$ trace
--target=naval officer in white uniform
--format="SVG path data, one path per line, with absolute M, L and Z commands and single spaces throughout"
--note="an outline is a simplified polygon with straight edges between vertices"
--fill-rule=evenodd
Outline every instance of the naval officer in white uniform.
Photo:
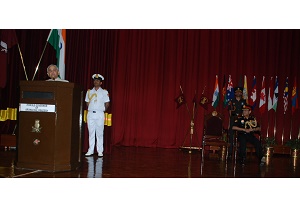
M 103 75 L 97 74 L 92 75 L 94 85 L 94 89 L 88 89 L 86 94 L 85 101 L 87 104 L 88 109 L 87 120 L 87 125 L 89 133 L 89 148 L 85 156 L 91 156 L 94 154 L 95 140 L 97 139 L 97 144 L 96 146 L 99 158 L 103 156 L 103 147 L 104 125 L 104 113 L 109 106 L 110 101 L 108 91 L 101 88 L 102 82 L 104 79 Z M 96 135 L 96 139 L 95 138 Z

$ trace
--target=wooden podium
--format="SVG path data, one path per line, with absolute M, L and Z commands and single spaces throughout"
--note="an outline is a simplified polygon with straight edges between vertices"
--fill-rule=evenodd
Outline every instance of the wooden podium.
M 81 160 L 83 125 L 83 92 L 80 86 L 73 83 L 49 81 L 20 81 L 20 94 L 18 120 L 19 124 L 17 147 L 18 158 L 17 161 L 17 168 L 40 170 L 54 172 L 75 170 L 80 166 Z

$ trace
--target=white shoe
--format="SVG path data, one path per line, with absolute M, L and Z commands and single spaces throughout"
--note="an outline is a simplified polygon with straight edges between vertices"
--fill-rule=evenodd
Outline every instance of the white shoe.
M 84 155 L 87 156 L 92 156 L 94 154 L 89 152 L 88 152 Z
M 103 157 L 103 153 L 98 153 L 98 157 Z

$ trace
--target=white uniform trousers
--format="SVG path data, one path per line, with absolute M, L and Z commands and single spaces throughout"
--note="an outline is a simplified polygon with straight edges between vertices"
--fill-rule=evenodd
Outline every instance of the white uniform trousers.
M 88 111 L 87 118 L 87 122 L 89 134 L 89 148 L 87 153 L 89 154 L 93 154 L 94 153 L 95 141 L 95 135 L 97 140 L 97 144 L 96 146 L 98 154 L 102 154 L 103 153 L 103 149 L 104 125 L 104 112 L 102 111 Z

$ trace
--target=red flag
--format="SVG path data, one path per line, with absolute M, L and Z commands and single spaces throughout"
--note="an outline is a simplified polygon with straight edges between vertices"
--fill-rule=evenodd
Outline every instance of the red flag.
M 222 95 L 221 93 L 222 98 L 221 101 L 223 102 L 223 106 L 226 107 L 226 102 L 225 104 L 226 99 L 225 96 L 226 98 L 226 78 L 224 74 L 223 82 L 222 91 Z
M 266 107 L 266 97 L 265 82 L 265 77 L 263 76 L 261 91 L 260 95 L 259 110 L 262 115 L 265 111 Z
M 212 101 L 213 100 L 209 100 L 204 94 L 202 94 L 200 100 L 199 105 L 200 103 L 200 107 L 201 105 L 206 111 L 207 109 L 207 105 L 211 103 Z
M 249 99 L 249 103 L 252 107 L 254 109 L 256 105 L 256 101 L 257 95 L 256 90 L 257 92 L 256 87 L 256 77 L 254 76 L 252 84 L 252 88 L 251 95 Z
M 186 103 L 186 101 L 184 95 L 185 94 L 180 94 L 179 96 L 175 98 L 175 102 L 177 103 L 177 108 L 176 106 L 177 109 L 181 106 Z
M 7 72 L 8 56 L 7 56 L 11 47 L 17 44 L 17 39 L 16 35 L 15 30 L 14 30 L 2 29 L 4 30 L 0 30 L 1 34 L 0 32 L 0 88 L 4 88 L 6 84 Z

